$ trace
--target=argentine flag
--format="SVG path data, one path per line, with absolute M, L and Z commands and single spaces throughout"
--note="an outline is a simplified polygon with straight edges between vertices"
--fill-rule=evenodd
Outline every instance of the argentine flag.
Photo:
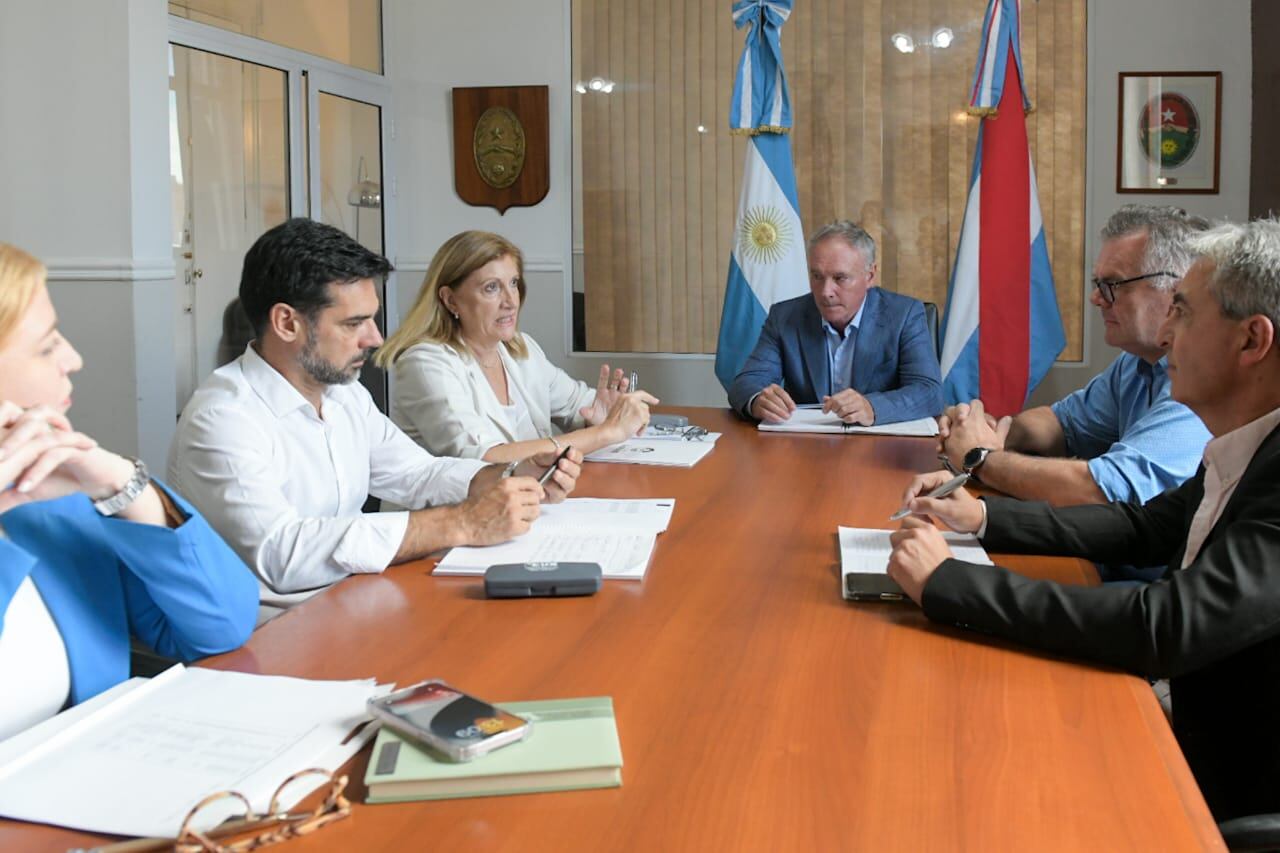
M 1042 379 L 1066 344 L 1056 297 L 1026 129 L 1025 113 L 1030 107 L 1022 82 L 1018 0 L 989 0 L 969 112 L 982 116 L 964 219 L 946 305 L 941 362 L 944 391 L 948 405 L 981 397 L 987 411 L 997 417 L 1021 411 L 1029 394 Z
M 731 131 L 751 135 L 746 155 L 716 355 L 715 373 L 726 390 L 754 347 L 768 311 L 774 303 L 808 292 L 804 234 L 799 217 L 795 176 L 788 134 L 792 121 L 780 47 L 780 28 L 790 14 L 793 0 L 738 0 L 732 8 L 736 27 L 749 27 L 734 86 L 730 118 Z

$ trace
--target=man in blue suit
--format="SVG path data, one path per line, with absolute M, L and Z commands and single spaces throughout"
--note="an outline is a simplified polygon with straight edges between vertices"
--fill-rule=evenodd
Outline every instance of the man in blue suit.
M 755 348 L 729 388 L 729 404 L 743 416 L 774 423 L 787 420 L 799 404 L 822 404 L 823 412 L 834 412 L 846 422 L 867 425 L 891 423 L 940 414 L 943 408 L 940 369 L 921 301 L 877 288 L 876 246 L 869 234 L 851 221 L 839 220 L 823 227 L 810 237 L 807 251 L 811 294 L 777 303 L 771 308 Z

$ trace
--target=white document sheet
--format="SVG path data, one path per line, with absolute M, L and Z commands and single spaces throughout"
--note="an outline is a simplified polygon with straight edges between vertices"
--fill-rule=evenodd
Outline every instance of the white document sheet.
M 540 515 L 532 526 L 533 530 L 570 529 L 609 529 L 613 531 L 636 531 L 662 533 L 668 528 L 675 504 L 675 498 L 643 499 L 570 498 L 560 503 L 542 505 Z
M 586 455 L 585 461 L 664 466 L 688 468 L 692 467 L 714 449 L 715 440 L 720 437 L 720 433 L 709 433 L 700 440 L 685 440 L 676 436 L 664 435 L 645 436 L 629 439 L 623 442 L 605 447 Z
M 0 744 L 0 816 L 97 832 L 127 835 L 175 837 L 189 808 L 210 793 L 231 789 L 246 795 L 256 811 L 264 811 L 277 785 L 294 772 L 312 767 L 335 770 L 374 734 L 372 724 L 344 745 L 343 740 L 366 719 L 366 699 L 390 690 L 371 681 L 327 682 L 176 666 L 149 681 L 113 688 L 109 701 L 93 702 L 87 709 L 75 708 Z M 231 803 L 202 811 L 199 826 L 207 829 L 242 810 Z M 326 782 L 317 774 L 289 787 L 286 809 Z
M 935 419 L 927 417 L 897 423 L 869 426 L 846 424 L 833 414 L 822 412 L 820 408 L 801 407 L 797 409 L 787 421 L 775 424 L 760 422 L 758 430 L 765 432 L 856 434 L 886 435 L 920 437 L 937 436 L 938 430 Z
M 696 441 L 700 440 L 704 443 L 714 443 L 722 434 L 709 432 L 705 433 L 698 439 L 686 439 L 682 432 L 662 431 L 649 426 L 636 438 L 652 440 L 675 441 L 684 441 L 689 440 Z
M 490 546 L 452 548 L 441 560 L 433 572 L 439 575 L 481 576 L 490 565 L 509 563 L 562 561 L 599 563 L 606 579 L 641 579 L 647 570 L 656 542 L 656 536 L 668 528 L 675 503 L 672 498 L 631 500 L 580 498 L 543 506 L 541 514 L 528 533 L 508 542 Z
M 493 546 L 453 548 L 435 569 L 435 575 L 483 576 L 488 566 L 509 563 L 540 562 L 594 562 L 600 565 L 604 579 L 643 579 L 656 543 L 656 533 L 600 532 L 561 530 L 550 533 L 531 532 L 513 541 Z
M 842 576 L 852 573 L 867 574 L 885 574 L 892 551 L 890 540 L 891 530 L 852 528 L 840 526 L 838 530 L 841 556 Z M 943 535 L 957 560 L 989 565 L 993 564 L 976 536 L 945 531 Z

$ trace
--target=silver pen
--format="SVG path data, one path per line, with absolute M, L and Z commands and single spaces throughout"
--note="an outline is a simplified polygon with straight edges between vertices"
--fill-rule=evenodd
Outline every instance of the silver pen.
M 628 391 L 633 392 L 638 390 L 638 373 L 634 370 L 630 372 Z
M 501 475 L 502 480 L 513 476 L 520 462 L 521 461 L 517 460 L 511 462 L 506 465 Z
M 961 473 L 937 487 L 924 496 L 918 496 L 932 499 L 944 497 L 964 485 L 971 476 L 967 473 Z M 911 514 L 911 509 L 904 507 L 889 517 L 889 521 L 897 521 Z

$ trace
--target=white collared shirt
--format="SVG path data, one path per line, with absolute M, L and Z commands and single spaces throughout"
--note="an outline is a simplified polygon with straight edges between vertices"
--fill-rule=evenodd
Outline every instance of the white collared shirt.
M 286 607 L 353 573 L 381 573 L 390 563 L 404 539 L 409 513 L 362 513 L 369 494 L 410 508 L 457 503 L 465 499 L 471 479 L 485 464 L 475 460 L 439 459 L 419 447 L 377 410 L 368 391 L 357 383 L 327 387 L 319 414 L 300 392 L 250 346 L 240 358 L 214 372 L 199 388 L 183 411 L 169 458 L 169 483 L 190 501 L 261 578 L 263 604 Z
M 1208 442 L 1204 454 L 1205 473 L 1204 480 L 1204 495 L 1193 517 L 1188 533 L 1187 545 L 1180 568 L 1186 569 L 1196 558 L 1213 527 L 1221 516 L 1248 465 L 1265 439 L 1280 423 L 1280 407 L 1267 414 Z
M 53 619 L 31 578 L 27 576 L 22 579 L 3 613 L 0 623 L 0 683 L 4 684 L 5 700 L 0 702 L 0 741 L 58 713 L 70 695 L 70 673 L 65 644 Z M 0 540 L 6 537 L 0 527 Z

